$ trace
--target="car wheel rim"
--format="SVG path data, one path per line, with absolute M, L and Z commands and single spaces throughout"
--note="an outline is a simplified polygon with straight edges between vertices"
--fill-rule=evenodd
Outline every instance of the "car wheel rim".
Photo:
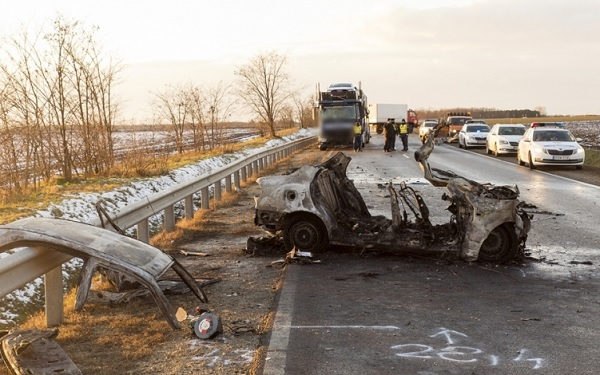
M 487 261 L 494 261 L 503 262 L 513 251 L 512 247 L 513 245 L 511 235 L 508 229 L 504 225 L 496 228 L 491 232 L 481 246 L 480 251 L 480 259 Z
M 320 242 L 320 235 L 319 231 L 315 226 L 310 223 L 302 222 L 304 223 L 299 223 L 293 226 L 290 236 L 292 240 L 294 245 L 300 250 L 311 249 L 317 246 Z

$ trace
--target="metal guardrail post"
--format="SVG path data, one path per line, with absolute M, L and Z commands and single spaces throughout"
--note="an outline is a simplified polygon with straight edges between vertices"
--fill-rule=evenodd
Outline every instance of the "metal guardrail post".
M 209 192 L 208 187 L 205 187 L 201 189 L 201 208 L 205 210 L 209 209 Z
M 137 225 L 137 239 L 143 242 L 148 243 L 149 243 L 149 223 L 147 218 L 140 221 Z
M 222 193 L 221 180 L 217 181 L 216 181 L 214 185 L 214 189 L 213 193 L 215 201 L 220 201 L 222 198 Z
M 184 201 L 185 215 L 185 219 L 189 219 L 193 218 L 194 214 L 193 199 L 193 195 L 187 195 Z
M 46 323 L 47 327 L 52 327 L 60 325 L 64 319 L 64 302 L 63 289 L 62 266 L 60 266 L 48 272 L 44 275 L 45 305 Z
M 234 185 L 236 189 L 237 192 L 239 192 L 241 188 L 240 183 L 240 171 L 238 170 L 239 171 L 235 171 L 233 175 L 234 175 Z
M 169 205 L 171 206 L 166 207 L 163 212 L 163 217 L 164 227 L 167 232 L 173 231 L 175 227 L 175 222 L 174 205 Z
M 247 167 L 245 166 L 240 169 L 241 175 L 241 180 L 242 182 L 246 182 L 247 180 Z M 235 185 L 238 187 L 239 189 L 239 185 Z
M 229 176 L 225 177 L 225 189 L 227 193 L 232 193 L 232 177 L 231 175 L 227 175 Z

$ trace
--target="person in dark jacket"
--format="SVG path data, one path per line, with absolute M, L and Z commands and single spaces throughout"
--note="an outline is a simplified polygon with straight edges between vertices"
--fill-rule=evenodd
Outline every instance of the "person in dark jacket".
M 391 118 L 391 121 L 394 127 L 394 136 L 392 137 L 391 150 L 392 151 L 396 151 L 395 147 L 396 143 L 396 137 L 399 133 L 399 128 L 398 123 L 396 123 L 394 118 Z
M 384 152 L 388 152 L 392 151 L 392 144 L 396 135 L 394 125 L 391 118 L 389 118 L 384 126 L 384 135 L 385 139 L 384 148 Z

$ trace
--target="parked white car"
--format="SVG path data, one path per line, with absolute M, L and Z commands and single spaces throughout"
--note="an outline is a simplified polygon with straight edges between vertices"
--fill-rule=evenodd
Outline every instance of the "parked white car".
M 477 146 L 485 147 L 486 143 L 487 136 L 491 128 L 488 125 L 479 123 L 473 124 L 464 124 L 458 135 L 458 142 L 459 148 L 463 147 L 466 149 Z
M 518 145 L 526 130 L 526 127 L 522 124 L 495 124 L 491 129 L 487 137 L 486 148 L 486 153 L 489 154 L 493 153 L 496 157 L 500 154 L 516 153 Z
M 530 169 L 534 169 L 539 166 L 550 165 L 558 165 L 562 166 L 569 165 L 575 166 L 578 169 L 582 169 L 585 159 L 585 150 L 578 143 L 577 139 L 572 135 L 570 131 L 560 126 L 548 125 L 545 126 L 535 122 L 525 133 L 523 137 L 519 142 L 517 150 L 517 160 L 519 165 L 528 165 Z
M 437 120 L 426 120 L 422 122 L 422 123 L 419 127 L 419 137 L 424 144 L 425 140 L 425 136 L 431 131 L 432 131 L 435 126 L 437 126 L 438 122 Z

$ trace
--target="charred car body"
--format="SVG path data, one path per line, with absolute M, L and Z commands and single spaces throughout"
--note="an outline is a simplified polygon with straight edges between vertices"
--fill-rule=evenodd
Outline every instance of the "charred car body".
M 255 224 L 260 225 L 271 233 L 282 232 L 286 250 L 293 249 L 315 252 L 322 250 L 329 244 L 378 249 L 397 252 L 434 251 L 457 250 L 461 258 L 468 261 L 488 261 L 501 263 L 513 259 L 524 247 L 530 225 L 529 215 L 520 208 L 518 187 L 514 186 L 497 186 L 477 183 L 454 174 L 430 168 L 427 159 L 433 148 L 433 136 L 414 155 L 424 170 L 426 178 L 435 186 L 445 186 L 447 190 L 441 198 L 449 203 L 448 209 L 452 214 L 448 223 L 434 226 L 429 219 L 429 210 L 421 196 L 412 188 L 403 183 L 397 188 L 390 182 L 387 186 L 391 201 L 391 220 L 384 216 L 372 216 L 359 192 L 346 175 L 346 169 L 351 159 L 341 152 L 319 166 L 304 166 L 287 175 L 263 177 L 257 180 L 263 190 L 261 196 L 256 198 Z

